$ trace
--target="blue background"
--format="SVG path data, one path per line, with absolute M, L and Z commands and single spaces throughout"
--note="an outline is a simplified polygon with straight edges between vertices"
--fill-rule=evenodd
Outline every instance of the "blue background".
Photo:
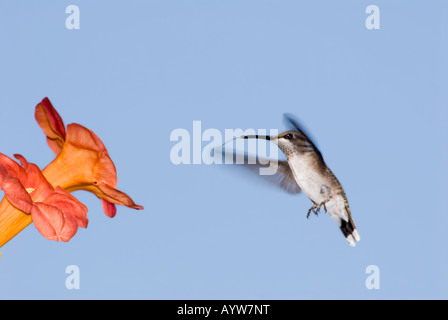
M 447 210 L 446 202 L 448 170 L 447 87 L 448 30 L 446 1 L 204 1 L 132 1 L 0 1 L 0 152 L 10 156 L 17 152 L 43 168 L 55 158 L 34 118 L 34 106 L 47 95 L 66 123 L 79 123 L 99 134 L 118 170 L 118 187 L 146 208 L 143 212 L 121 207 L 113 220 L 103 214 L 100 200 L 88 192 L 77 192 L 73 194 L 89 207 L 89 228 L 80 230 L 68 244 L 45 240 L 32 225 L 0 249 L 0 299 L 316 299 L 413 299 L 448 298 Z M 203 129 L 273 129 L 284 130 L 282 113 L 292 112 L 307 126 L 328 164 L 344 186 L 362 242 L 350 248 L 327 213 L 305 219 L 312 202 L 303 195 L 292 196 L 261 183 L 258 176 L 245 175 L 225 165 L 172 165 L 169 155 L 174 143 L 169 138 L 173 129 L 182 128 L 192 132 L 193 120 L 201 121 Z M 365 29 L 366 7 L 373 3 L 380 8 L 380 30 Z M 80 8 L 80 30 L 67 30 L 65 8 L 72 3 Z M 68 290 L 65 285 L 67 265 L 77 265 L 80 270 L 80 290 Z M 369 264 L 380 268 L 380 290 L 368 290 L 365 285 Z

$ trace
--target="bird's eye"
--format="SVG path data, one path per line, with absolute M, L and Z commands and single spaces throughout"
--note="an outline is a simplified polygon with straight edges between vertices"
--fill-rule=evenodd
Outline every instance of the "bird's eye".
M 283 137 L 288 140 L 292 139 L 292 134 L 287 134 Z

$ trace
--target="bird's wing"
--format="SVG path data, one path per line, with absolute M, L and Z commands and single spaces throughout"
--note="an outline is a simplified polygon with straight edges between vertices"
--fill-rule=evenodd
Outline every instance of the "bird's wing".
M 306 133 L 306 131 L 303 126 L 299 125 L 299 122 L 290 114 L 285 113 L 287 114 L 284 114 L 284 119 L 286 120 L 286 124 L 293 129 L 298 132 L 303 139 L 303 140 L 307 145 L 310 149 L 312 149 L 321 161 L 324 162 L 323 157 L 321 153 L 311 139 L 309 134 Z
M 244 169 L 244 171 L 259 175 L 264 180 L 272 185 L 279 187 L 291 194 L 295 194 L 300 193 L 301 190 L 296 181 L 287 161 L 276 161 L 245 155 L 236 155 L 232 152 L 223 152 L 223 150 L 215 150 L 215 152 L 221 152 L 225 159 L 234 164 L 232 167 L 240 167 Z M 235 161 L 239 157 L 239 162 Z
M 273 175 L 272 182 L 279 184 L 280 187 L 286 191 L 291 194 L 295 194 L 300 193 L 301 190 L 295 179 L 291 169 L 287 161 L 277 161 L 277 172 Z M 271 161 L 268 166 L 272 165 Z M 275 167 L 275 163 L 273 166 Z

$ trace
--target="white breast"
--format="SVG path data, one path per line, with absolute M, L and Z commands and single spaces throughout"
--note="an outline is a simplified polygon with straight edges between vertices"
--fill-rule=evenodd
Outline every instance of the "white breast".
M 288 160 L 296 181 L 304 193 L 309 198 L 314 202 L 318 204 L 322 203 L 325 199 L 323 197 L 321 193 L 321 187 L 326 184 L 325 181 L 325 177 L 321 175 L 318 171 L 314 170 L 314 169 L 311 163 L 311 159 L 305 156 L 295 156 L 288 159 Z

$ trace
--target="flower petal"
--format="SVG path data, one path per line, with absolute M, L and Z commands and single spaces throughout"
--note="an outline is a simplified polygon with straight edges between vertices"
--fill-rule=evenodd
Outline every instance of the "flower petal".
M 94 132 L 78 124 L 74 123 L 67 126 L 67 143 L 79 150 L 84 150 L 84 157 L 88 158 L 92 158 L 92 155 L 87 157 L 87 150 L 94 154 L 94 162 L 89 163 L 93 170 L 91 180 L 91 182 L 98 181 L 102 181 L 115 186 L 117 183 L 117 175 L 115 166 L 110 158 L 106 148 L 103 143 Z
M 31 194 L 31 198 L 35 201 L 40 201 L 48 197 L 52 193 L 53 188 L 43 175 L 40 169 L 37 165 L 32 163 L 28 163 L 24 157 L 19 154 L 15 154 L 14 157 L 20 161 L 23 168 L 25 172 L 25 177 L 20 180 L 21 184 L 26 188 L 31 188 L 35 190 Z
M 97 188 L 99 192 L 93 192 L 102 199 L 114 204 L 123 205 L 135 209 L 139 210 L 143 209 L 143 206 L 136 205 L 132 199 L 125 193 L 120 191 L 109 185 L 105 183 L 98 183 Z
M 88 210 L 86 206 L 79 201 L 73 196 L 58 186 L 55 189 L 51 196 L 44 200 L 46 204 L 52 205 L 58 208 L 62 211 L 65 216 L 72 216 L 75 220 L 79 227 L 87 228 L 88 220 L 86 216 Z
M 5 193 L 5 195 L 12 205 L 18 209 L 23 211 L 26 213 L 31 213 L 32 205 L 32 201 L 30 196 L 23 185 L 21 180 L 26 180 L 26 173 L 25 169 L 21 167 L 18 163 L 13 160 L 5 155 L 0 153 L 0 187 Z
M 103 199 L 101 199 L 103 207 L 103 210 L 108 217 L 113 218 L 116 214 L 117 210 L 115 205 Z
M 66 133 L 63 121 L 59 114 L 54 108 L 48 98 L 44 98 L 41 103 L 36 106 L 35 114 L 35 118 L 39 125 L 47 136 L 47 142 L 49 146 L 57 156 L 60 152 L 64 144 L 66 136 Z
M 78 224 L 72 216 L 66 215 L 58 208 L 44 203 L 38 202 L 33 207 L 31 214 L 35 226 L 42 235 L 49 240 L 61 241 L 67 242 L 77 233 Z
M 5 168 L 0 166 L 0 188 L 5 192 L 5 196 L 13 206 L 22 211 L 29 214 L 32 211 L 33 203 L 30 196 L 26 190 L 23 186 L 18 178 L 12 177 L 10 176 Z
M 10 176 L 17 178 L 20 180 L 22 180 L 26 179 L 26 172 L 17 162 L 5 155 L 0 153 L 0 166 L 2 166 Z

